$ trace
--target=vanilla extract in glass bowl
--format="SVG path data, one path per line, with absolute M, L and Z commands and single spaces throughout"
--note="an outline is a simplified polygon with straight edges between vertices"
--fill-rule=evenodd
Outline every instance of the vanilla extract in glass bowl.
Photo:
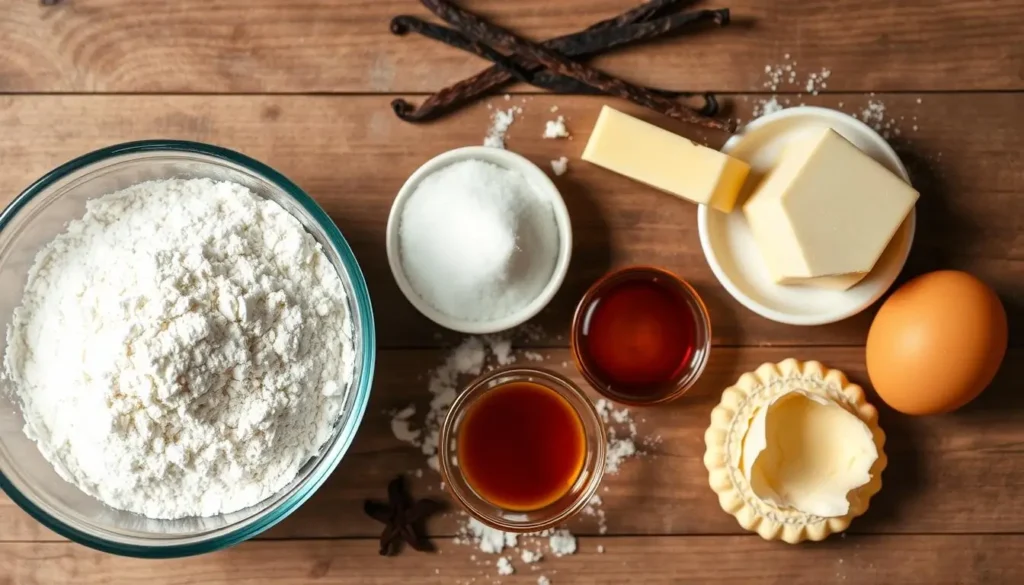
M 536 532 L 557 526 L 583 509 L 596 492 L 603 474 L 607 448 L 604 428 L 594 405 L 586 395 L 569 380 L 553 372 L 539 369 L 512 367 L 487 373 L 472 383 L 453 403 L 442 426 L 439 443 L 441 471 L 444 482 L 456 501 L 478 520 L 494 528 L 508 532 Z
M 582 375 L 599 393 L 616 402 L 637 406 L 663 403 L 676 399 L 687 391 L 701 375 L 707 363 L 711 340 L 711 323 L 706 307 L 693 287 L 671 272 L 655 267 L 635 266 L 622 269 L 607 275 L 593 284 L 578 304 L 572 323 L 570 343 L 575 364 Z

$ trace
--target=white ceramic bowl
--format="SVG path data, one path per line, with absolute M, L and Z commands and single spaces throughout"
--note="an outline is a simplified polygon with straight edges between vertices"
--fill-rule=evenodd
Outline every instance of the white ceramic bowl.
M 399 191 L 392 205 L 386 230 L 386 246 L 389 265 L 398 287 L 413 306 L 422 314 L 437 324 L 452 330 L 469 334 L 482 334 L 498 332 L 518 326 L 538 314 L 552 299 L 563 282 L 568 269 L 572 247 L 572 232 L 570 218 L 562 196 L 553 182 L 540 168 L 521 155 L 502 149 L 479 146 L 459 148 L 443 153 L 428 161 L 412 174 Z M 421 181 L 429 175 L 455 163 L 472 159 L 485 161 L 521 174 L 536 193 L 550 202 L 558 229 L 559 247 L 555 264 L 550 279 L 538 296 L 518 311 L 499 319 L 484 321 L 459 319 L 440 312 L 424 301 L 412 286 L 404 272 L 400 255 L 399 226 L 402 209 Z
M 891 287 L 906 262 L 914 236 L 916 215 L 913 210 L 895 235 L 871 273 L 855 286 L 845 291 L 826 290 L 807 287 L 777 285 L 770 277 L 742 212 L 738 210 L 727 214 L 701 206 L 698 212 L 698 227 L 702 248 L 713 273 L 727 291 L 746 308 L 770 320 L 793 325 L 820 325 L 845 319 L 869 307 Z M 841 112 L 819 107 L 796 107 L 765 116 L 750 123 L 728 141 L 721 151 L 751 164 L 751 179 L 740 196 L 743 201 L 762 175 L 775 165 L 785 144 L 800 136 L 824 127 L 830 127 L 909 183 L 907 171 L 895 152 L 884 139 L 864 123 Z

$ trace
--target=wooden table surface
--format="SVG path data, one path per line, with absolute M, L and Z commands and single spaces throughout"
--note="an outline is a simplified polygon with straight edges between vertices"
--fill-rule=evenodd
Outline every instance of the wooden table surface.
M 68 542 L 40 525 L 5 498 L 0 498 L 0 584 L 373 584 L 530 583 L 543 573 L 554 583 L 718 583 L 855 584 L 1024 583 L 1024 231 L 1024 1 L 731 0 L 734 25 L 618 52 L 595 63 L 637 82 L 669 88 L 718 91 L 744 121 L 768 98 L 765 68 L 796 62 L 797 82 L 780 84 L 777 101 L 823 105 L 854 113 L 874 107 L 920 191 L 919 228 L 905 277 L 942 267 L 970 270 L 996 287 L 1011 315 L 1011 348 L 998 379 L 974 404 L 952 415 L 911 419 L 880 406 L 890 462 L 882 491 L 844 537 L 798 546 L 770 543 L 744 531 L 719 508 L 702 463 L 704 429 L 722 388 L 762 362 L 792 357 L 819 360 L 866 385 L 863 344 L 873 310 L 828 327 L 791 327 L 767 321 L 741 307 L 718 285 L 701 252 L 696 229 L 696 207 L 578 161 L 603 98 L 546 95 L 518 86 L 509 101 L 499 95 L 435 124 L 419 126 L 397 121 L 388 104 L 396 94 L 416 98 L 481 69 L 481 60 L 423 39 L 391 37 L 387 21 L 400 13 L 428 16 L 415 0 L 67 0 L 48 8 L 35 0 L 0 0 L 0 199 L 4 204 L 37 177 L 74 156 L 115 142 L 160 137 L 203 141 L 237 149 L 282 171 L 318 199 L 354 247 L 369 283 L 378 324 L 377 374 L 370 406 L 356 442 L 328 483 L 300 510 L 260 538 L 227 551 L 185 560 L 145 561 L 114 557 Z M 391 435 L 387 411 L 429 399 L 424 378 L 459 336 L 439 331 L 405 301 L 388 273 L 383 230 L 393 195 L 419 164 L 448 148 L 481 143 L 490 122 L 488 106 L 524 108 L 509 134 L 508 147 L 544 166 L 561 155 L 570 158 L 569 173 L 557 179 L 573 218 L 575 246 L 570 274 L 553 304 L 535 320 L 543 334 L 525 340 L 555 369 L 568 359 L 565 338 L 573 305 L 587 285 L 610 268 L 637 262 L 665 266 L 692 281 L 709 304 L 715 331 L 710 366 L 694 391 L 669 407 L 635 412 L 641 434 L 662 439 L 605 481 L 606 535 L 588 518 L 571 523 L 581 551 L 502 578 L 454 540 L 459 517 L 440 517 L 429 527 L 442 553 L 377 556 L 378 524 L 362 515 L 362 500 L 382 496 L 390 477 L 425 466 L 423 456 Z M 465 4 L 536 39 L 556 36 L 620 12 L 636 0 L 476 0 Z M 541 140 L 552 105 L 567 119 L 574 141 Z M 665 126 L 718 147 L 726 137 L 659 120 Z M 417 495 L 437 494 L 439 478 L 429 470 L 410 484 Z M 832 71 L 820 96 L 805 93 L 808 74 Z

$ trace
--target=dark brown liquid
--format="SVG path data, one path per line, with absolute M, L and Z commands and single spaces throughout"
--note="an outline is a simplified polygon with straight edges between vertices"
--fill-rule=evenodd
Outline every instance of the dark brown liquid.
M 575 409 L 563 398 L 548 388 L 528 382 L 513 382 L 490 390 L 469 407 L 458 433 L 457 448 L 459 465 L 468 484 L 479 496 L 495 505 L 508 510 L 525 511 L 540 509 L 556 501 L 569 491 L 581 472 L 585 456 L 585 439 L 583 425 Z
M 582 332 L 580 354 L 591 370 L 615 392 L 646 399 L 663 392 L 686 371 L 696 352 L 696 321 L 687 300 L 664 279 L 648 278 L 623 281 L 614 285 L 593 300 L 586 310 Z

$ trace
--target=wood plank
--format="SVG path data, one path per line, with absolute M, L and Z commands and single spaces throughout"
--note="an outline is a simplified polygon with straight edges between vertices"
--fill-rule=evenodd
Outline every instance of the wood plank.
M 381 347 L 436 346 L 439 329 L 420 315 L 402 298 L 387 267 L 383 235 L 391 200 L 407 176 L 430 157 L 454 147 L 480 143 L 488 126 L 489 110 L 482 104 L 434 126 L 420 127 L 397 121 L 383 96 L 284 97 L 280 96 L 0 96 L 0 123 L 5 139 L 0 144 L 0 202 L 4 202 L 50 168 L 87 151 L 121 141 L 158 137 L 199 140 L 231 147 L 267 162 L 297 181 L 325 207 L 354 247 L 373 293 Z M 567 154 L 572 160 L 568 174 L 557 179 L 573 217 L 575 254 L 565 285 L 547 310 L 533 321 L 547 332 L 536 344 L 563 347 L 574 305 L 587 287 L 610 267 L 637 263 L 661 265 L 688 278 L 705 297 L 712 316 L 717 345 L 862 345 L 871 313 L 824 327 L 794 327 L 769 322 L 740 307 L 717 283 L 701 252 L 696 227 L 696 207 L 578 160 L 603 99 L 540 97 L 490 101 L 493 107 L 523 106 L 524 112 L 509 132 L 509 146 L 546 168 L 550 160 Z M 868 102 L 885 103 L 885 115 L 903 129 L 892 141 L 910 167 L 923 196 L 919 206 L 919 228 L 908 274 L 939 267 L 970 269 L 996 286 L 1010 311 L 1013 343 L 1020 345 L 1024 311 L 1024 218 L 1020 194 L 1024 179 L 1020 155 L 1024 148 L 1024 94 L 929 95 L 921 101 L 909 95 L 819 96 L 803 100 L 859 113 Z M 575 135 L 572 141 L 541 140 L 540 135 L 556 104 Z M 744 95 L 735 99 L 736 114 L 746 120 L 762 98 Z M 724 138 L 669 124 L 674 129 L 718 147 Z
M 429 92 L 480 70 L 481 60 L 421 38 L 394 39 L 387 27 L 391 17 L 405 12 L 427 17 L 427 12 L 411 0 L 307 0 L 298 4 L 276 0 L 183 1 L 168 3 L 157 0 L 78 0 L 50 8 L 21 0 L 0 0 L 0 92 Z M 852 91 L 1024 89 L 1024 8 L 1020 3 L 965 0 L 937 4 L 928 0 L 837 2 L 829 0 L 734 0 L 720 3 L 733 9 L 734 23 L 730 28 L 625 51 L 598 62 L 609 70 L 644 83 L 673 88 L 738 92 L 762 90 L 764 65 L 779 63 L 789 54 L 804 74 L 827 68 L 835 73 L 830 90 Z M 517 1 L 473 0 L 465 5 L 536 39 L 572 32 L 628 8 L 640 0 Z
M 73 582 L 77 585 L 104 585 L 150 583 L 154 585 L 200 583 L 207 585 L 251 584 L 272 585 L 397 585 L 412 582 L 424 585 L 444 585 L 477 583 L 536 584 L 540 574 L 555 584 L 619 585 L 635 581 L 640 574 L 646 585 L 721 584 L 761 583 L 795 585 L 899 583 L 903 585 L 984 585 L 1019 582 L 1024 544 L 1023 535 L 909 535 L 901 536 L 853 536 L 805 546 L 792 546 L 765 542 L 754 536 L 580 538 L 578 554 L 558 558 L 546 557 L 531 570 L 514 558 L 515 575 L 498 577 L 490 558 L 471 560 L 468 548 L 440 541 L 440 555 L 405 553 L 391 558 L 379 557 L 373 540 L 255 542 L 189 560 L 137 560 L 104 555 L 70 543 L 13 543 L 0 545 L 0 582 L 21 585 L 48 585 Z
M 996 382 L 979 400 L 955 415 L 917 418 L 903 416 L 882 407 L 881 422 L 888 435 L 886 450 L 891 463 L 883 476 L 884 487 L 865 517 L 853 522 L 852 533 L 1024 533 L 1024 492 L 1013 487 L 1024 484 L 1024 467 L 1018 464 L 1024 449 L 1024 431 L 1019 416 L 1024 404 L 1018 381 L 1024 377 L 1024 349 L 1011 351 Z M 703 434 L 722 389 L 764 361 L 779 361 L 788 357 L 819 360 L 829 366 L 844 370 L 854 380 L 866 385 L 862 348 L 722 348 L 714 350 L 706 373 L 696 387 L 682 399 L 666 407 L 633 411 L 641 439 L 659 437 L 653 446 L 643 448 L 645 455 L 626 462 L 618 474 L 605 477 L 601 493 L 609 534 L 628 535 L 713 534 L 743 534 L 735 520 L 720 509 L 703 465 Z M 427 412 L 427 373 L 443 361 L 443 356 L 432 350 L 380 352 L 371 404 L 352 449 L 329 480 L 310 501 L 265 536 L 272 538 L 370 537 L 379 534 L 380 526 L 362 513 L 362 501 L 367 498 L 382 498 L 388 481 L 396 475 L 422 469 L 422 478 L 410 477 L 410 487 L 417 496 L 440 496 L 439 477 L 426 467 L 424 456 L 415 448 L 398 441 L 391 432 L 389 413 L 415 403 L 419 413 Z M 57 538 L 16 509 L 8 499 L 0 499 L 0 540 L 49 540 Z M 572 368 L 567 350 L 544 350 L 545 365 L 565 373 L 583 384 Z M 432 534 L 453 536 L 466 518 L 453 512 L 430 525 Z M 599 534 L 599 527 L 594 517 L 579 517 L 570 524 L 575 533 Z

